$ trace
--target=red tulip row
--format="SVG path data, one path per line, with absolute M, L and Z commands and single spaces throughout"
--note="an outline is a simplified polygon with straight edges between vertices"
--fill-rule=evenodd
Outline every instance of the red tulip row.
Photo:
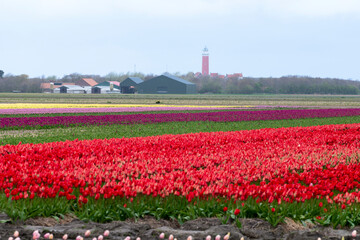
M 348 125 L 336 125 L 274 129 L 266 129 L 232 132 L 217 132 L 132 138 L 57 142 L 41 144 L 30 144 L 8 145 L 0 147 L 0 188 L 9 197 L 15 199 L 39 197 L 44 198 L 66 197 L 86 203 L 89 196 L 96 198 L 131 197 L 141 194 L 165 197 L 169 195 L 183 195 L 190 201 L 195 197 L 203 198 L 220 196 L 233 199 L 244 200 L 250 197 L 263 201 L 292 202 L 315 198 L 326 198 L 329 202 L 348 203 L 359 202 L 360 172 L 359 158 L 360 154 L 360 124 L 350 124 Z M 74 189 L 79 189 L 80 195 L 74 194 Z

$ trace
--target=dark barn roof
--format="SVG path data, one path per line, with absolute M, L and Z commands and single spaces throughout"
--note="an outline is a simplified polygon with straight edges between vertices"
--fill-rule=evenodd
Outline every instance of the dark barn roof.
M 129 77 L 127 78 L 120 83 L 120 86 L 131 86 L 135 84 L 136 85 L 141 83 L 144 82 L 141 78 L 137 77 Z
M 143 80 L 141 78 L 137 77 L 128 77 L 129 79 L 138 84 L 143 82 Z
M 158 76 L 143 82 L 138 85 L 139 89 L 139 93 L 150 94 L 160 94 L 158 93 L 165 94 L 195 94 L 196 92 L 196 86 L 195 84 L 175 76 L 168 74 L 165 74 Z
M 164 74 L 160 76 L 165 76 L 169 78 L 182 83 L 185 84 L 190 85 L 188 84 L 192 85 L 196 85 L 195 84 L 188 81 L 180 78 L 176 76 L 172 75 L 168 73 L 164 73 Z

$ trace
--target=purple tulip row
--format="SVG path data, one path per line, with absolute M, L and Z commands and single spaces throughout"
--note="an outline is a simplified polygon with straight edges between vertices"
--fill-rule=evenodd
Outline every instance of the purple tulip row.
M 201 107 L 145 107 L 115 107 L 113 108 L 50 108 L 16 109 L 0 109 L 0 114 L 42 114 L 65 113 L 102 113 L 123 112 L 135 112 L 158 111 L 176 111 L 199 110 L 210 110 L 215 108 Z M 233 109 L 231 108 L 218 108 L 221 109 Z
M 238 111 L 216 112 L 184 113 L 169 113 L 147 114 L 117 115 L 76 116 L 64 116 L 42 117 L 30 117 L 0 118 L 0 128 L 13 127 L 38 126 L 47 126 L 62 125 L 66 126 L 77 125 L 98 125 L 121 124 L 134 124 L 139 123 L 143 124 L 154 123 L 172 122 L 193 121 L 207 121 L 224 122 L 245 121 L 268 120 L 294 119 L 307 118 L 317 118 L 332 117 L 353 116 L 360 115 L 360 109 L 299 109 L 295 110 L 276 110 L 254 111 Z

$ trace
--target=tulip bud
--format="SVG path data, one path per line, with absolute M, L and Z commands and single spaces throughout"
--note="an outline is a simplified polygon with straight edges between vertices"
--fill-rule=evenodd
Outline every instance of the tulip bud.
M 50 240 L 54 239 L 53 238 L 53 234 L 50 234 L 49 237 Z
M 98 240 L 103 240 L 103 236 L 101 235 L 99 235 L 98 238 Z
M 48 239 L 50 234 L 51 233 L 46 233 L 44 236 L 44 238 Z
M 160 239 L 164 239 L 165 235 L 164 233 L 161 233 L 159 236 Z
M 244 237 L 240 237 L 242 238 L 239 240 L 245 240 Z
M 105 230 L 104 233 L 104 234 L 105 237 L 109 236 L 110 233 L 109 230 Z
M 17 231 L 15 231 L 13 235 L 15 238 L 19 237 L 19 232 Z
M 16 238 L 14 239 L 16 240 L 22 240 L 18 237 Z
M 8 240 L 14 240 L 13 237 L 9 237 Z
M 230 232 L 227 232 L 229 233 L 225 235 L 223 239 L 225 240 L 229 240 L 230 236 Z
M 39 234 L 38 230 L 35 230 L 33 233 L 33 240 L 38 240 L 36 239 L 40 238 L 40 234 Z
M 206 240 L 211 240 L 211 236 L 209 234 L 206 238 Z
M 83 240 L 83 237 L 79 236 L 78 237 L 77 235 L 76 240 Z
M 91 231 L 89 230 L 87 230 L 84 235 L 86 236 L 84 237 L 89 237 L 91 235 Z
M 174 236 L 172 234 L 169 236 L 169 240 L 174 240 Z
M 139 237 L 137 237 L 136 240 L 141 240 L 141 238 Z
M 68 238 L 68 235 L 66 234 L 64 235 L 63 235 L 62 239 L 65 240 L 69 239 Z
M 357 231 L 355 230 L 353 230 L 351 235 L 352 235 L 353 238 L 356 238 L 357 234 Z
M 188 236 L 187 240 L 192 240 L 193 239 L 192 236 Z
M 220 234 L 219 236 L 218 234 L 215 238 L 215 240 L 220 240 L 221 238 Z
M 128 236 L 123 240 L 130 240 L 131 239 L 130 236 Z
M 95 237 L 91 240 L 97 240 L 97 238 Z

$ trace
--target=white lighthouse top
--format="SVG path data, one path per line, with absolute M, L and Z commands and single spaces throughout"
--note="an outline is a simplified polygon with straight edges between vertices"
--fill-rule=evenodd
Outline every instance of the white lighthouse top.
M 203 55 L 208 55 L 209 53 L 208 54 L 208 49 L 205 45 L 205 48 L 203 50 Z

